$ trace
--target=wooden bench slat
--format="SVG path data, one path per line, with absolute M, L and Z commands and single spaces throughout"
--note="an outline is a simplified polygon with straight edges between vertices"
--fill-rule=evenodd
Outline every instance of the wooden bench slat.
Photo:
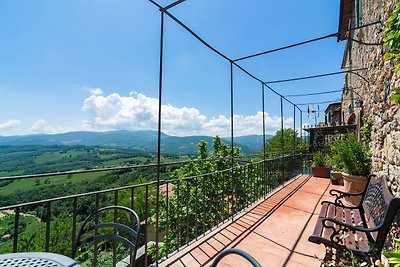
M 314 229 L 313 234 L 315 236 L 321 236 L 323 228 L 322 221 L 322 219 L 326 217 L 327 215 L 327 210 L 329 205 L 326 203 L 323 205 L 322 205 L 319 216 L 317 221 L 316 226 Z
M 355 235 L 353 232 L 349 232 L 345 234 L 344 241 L 346 246 L 354 249 L 357 245 L 355 239 Z M 353 225 L 354 227 L 354 219 L 352 213 L 353 212 L 349 209 L 345 209 L 343 210 L 344 216 L 344 223 L 349 225 Z
M 326 217 L 329 204 L 328 203 L 324 203 L 321 208 L 319 215 L 319 218 L 323 217 L 324 218 Z
M 340 215 L 340 208 L 336 207 L 337 206 L 330 204 L 327 211 L 327 218 L 332 218 L 337 219 L 338 213 L 337 215 L 338 211 Z M 329 228 L 324 228 L 321 236 L 326 239 L 330 240 L 331 236 L 333 233 L 333 229 Z M 327 222 L 326 224 L 329 226 L 334 225 L 332 222 Z M 322 226 L 323 228 L 323 225 Z
M 360 214 L 360 211 L 358 209 L 354 209 L 353 211 L 353 215 L 354 221 L 355 226 L 359 226 L 364 227 L 362 218 Z
M 368 242 L 368 238 L 366 233 L 361 232 L 357 232 L 355 237 L 356 243 L 359 248 L 359 249 L 367 251 L 370 249 Z M 360 211 L 357 209 L 352 210 L 353 213 L 354 225 L 357 226 L 363 227 L 364 225 Z

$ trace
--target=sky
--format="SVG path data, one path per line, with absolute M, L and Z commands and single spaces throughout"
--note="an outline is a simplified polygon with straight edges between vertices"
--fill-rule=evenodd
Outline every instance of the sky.
M 0 2 L 0 136 L 48 133 L 49 134 L 74 131 L 157 130 L 160 29 L 160 10 L 146 0 L 14 0 Z M 339 0 L 247 0 L 187 0 L 169 11 L 215 48 L 232 59 L 334 33 L 338 29 Z M 162 130 L 166 134 L 181 136 L 188 135 L 230 135 L 230 63 L 206 47 L 166 15 L 164 36 Z M 338 43 L 335 37 L 314 43 L 242 61 L 238 63 L 261 80 L 268 81 L 340 71 L 345 43 Z M 254 134 L 262 134 L 262 85 L 235 67 L 233 71 L 235 136 Z M 272 88 L 283 95 L 338 90 L 343 88 L 343 74 L 318 79 L 276 84 L 270 84 Z M 267 134 L 274 134 L 281 126 L 280 97 L 268 90 L 264 90 Z M 300 111 L 294 113 L 292 104 L 283 101 L 284 126 L 300 129 Z M 340 100 L 340 93 L 307 97 L 294 97 L 288 98 L 296 104 Z M 313 123 L 314 118 L 303 111 L 303 124 Z M 163 6 L 170 4 L 171 0 L 156 0 Z M 319 109 L 323 111 L 328 104 L 320 104 Z M 298 105 L 306 112 L 308 105 Z M 322 112 L 317 120 L 324 121 Z

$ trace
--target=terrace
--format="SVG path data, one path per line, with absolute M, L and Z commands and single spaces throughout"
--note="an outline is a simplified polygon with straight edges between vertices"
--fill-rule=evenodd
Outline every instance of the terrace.
M 263 266 L 319 266 L 325 255 L 325 247 L 308 242 L 308 237 L 312 234 L 319 212 L 321 201 L 330 199 L 329 190 L 337 186 L 330 185 L 329 180 L 308 175 L 300 175 L 286 183 L 269 194 L 263 199 L 246 208 L 232 219 L 201 237 L 163 262 L 158 266 L 208 266 L 216 255 L 225 249 L 232 247 L 241 249 L 249 253 Z M 234 256 L 226 258 L 221 262 L 222 266 L 246 266 L 247 262 L 243 259 Z

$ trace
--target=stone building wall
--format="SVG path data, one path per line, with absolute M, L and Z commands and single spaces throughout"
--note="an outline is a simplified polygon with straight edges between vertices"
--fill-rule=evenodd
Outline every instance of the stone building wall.
M 400 87 L 400 73 L 393 74 L 391 70 L 392 66 L 388 62 L 384 62 L 385 50 L 382 45 L 365 45 L 358 42 L 348 40 L 347 47 L 343 63 L 344 69 L 355 69 L 366 68 L 365 70 L 357 71 L 362 77 L 352 73 L 347 74 L 344 91 L 342 97 L 342 115 L 345 123 L 350 115 L 349 105 L 353 106 L 357 122 L 359 122 L 362 114 L 372 121 L 372 128 L 370 148 L 372 153 L 373 171 L 375 173 L 388 175 L 389 179 L 389 186 L 394 194 L 400 196 L 400 111 L 398 106 L 390 101 L 389 99 L 393 92 L 393 87 Z M 351 38 L 367 43 L 378 43 L 382 42 L 385 23 L 395 7 L 397 0 L 359 0 L 361 7 L 360 25 L 363 25 L 377 21 L 382 21 L 383 23 L 356 30 Z M 363 99 L 363 104 L 362 108 L 355 107 L 356 100 L 361 98 Z

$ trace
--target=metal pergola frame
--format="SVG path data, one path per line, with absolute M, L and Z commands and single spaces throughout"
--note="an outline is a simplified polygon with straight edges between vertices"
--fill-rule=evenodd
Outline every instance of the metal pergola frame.
M 231 156 L 232 168 L 234 161 L 234 81 L 233 74 L 234 66 L 253 79 L 261 84 L 263 121 L 262 127 L 263 133 L 263 138 L 264 158 L 265 160 L 265 143 L 266 139 L 265 128 L 265 96 L 266 88 L 275 94 L 280 97 L 281 133 L 281 153 L 282 159 L 285 154 L 283 134 L 284 123 L 283 100 L 292 105 L 293 105 L 293 113 L 294 119 L 293 128 L 294 132 L 293 137 L 296 141 L 296 108 L 300 113 L 300 137 L 302 137 L 303 110 L 295 103 L 272 88 L 269 84 L 281 82 L 288 82 L 322 77 L 344 73 L 353 73 L 365 80 L 365 78 L 357 72 L 365 69 L 363 68 L 348 70 L 332 73 L 303 77 L 281 80 L 267 82 L 257 77 L 248 71 L 238 63 L 240 61 L 279 51 L 314 42 L 323 40 L 328 38 L 337 37 L 344 32 L 337 32 L 324 36 L 301 42 L 278 48 L 234 59 L 230 58 L 218 50 L 203 39 L 181 21 L 168 11 L 182 3 L 186 0 L 177 0 L 164 7 L 159 4 L 154 0 L 147 0 L 160 10 L 160 40 L 159 63 L 159 92 L 158 119 L 157 172 L 156 212 L 159 213 L 159 200 L 160 194 L 159 190 L 160 180 L 161 156 L 161 132 L 162 120 L 161 116 L 162 112 L 163 75 L 163 59 L 164 37 L 164 20 L 166 15 L 191 34 L 195 38 L 215 53 L 230 63 L 230 94 L 231 132 Z M 156 266 L 158 266 L 159 254 L 158 244 L 159 242 L 159 219 L 156 215 Z M 347 30 L 349 32 L 380 23 L 382 23 L 378 21 Z M 293 147 L 293 155 L 295 152 L 295 141 Z M 282 161 L 282 167 L 284 166 Z M 233 175 L 233 167 L 232 172 Z M 282 172 L 283 175 L 283 167 Z

